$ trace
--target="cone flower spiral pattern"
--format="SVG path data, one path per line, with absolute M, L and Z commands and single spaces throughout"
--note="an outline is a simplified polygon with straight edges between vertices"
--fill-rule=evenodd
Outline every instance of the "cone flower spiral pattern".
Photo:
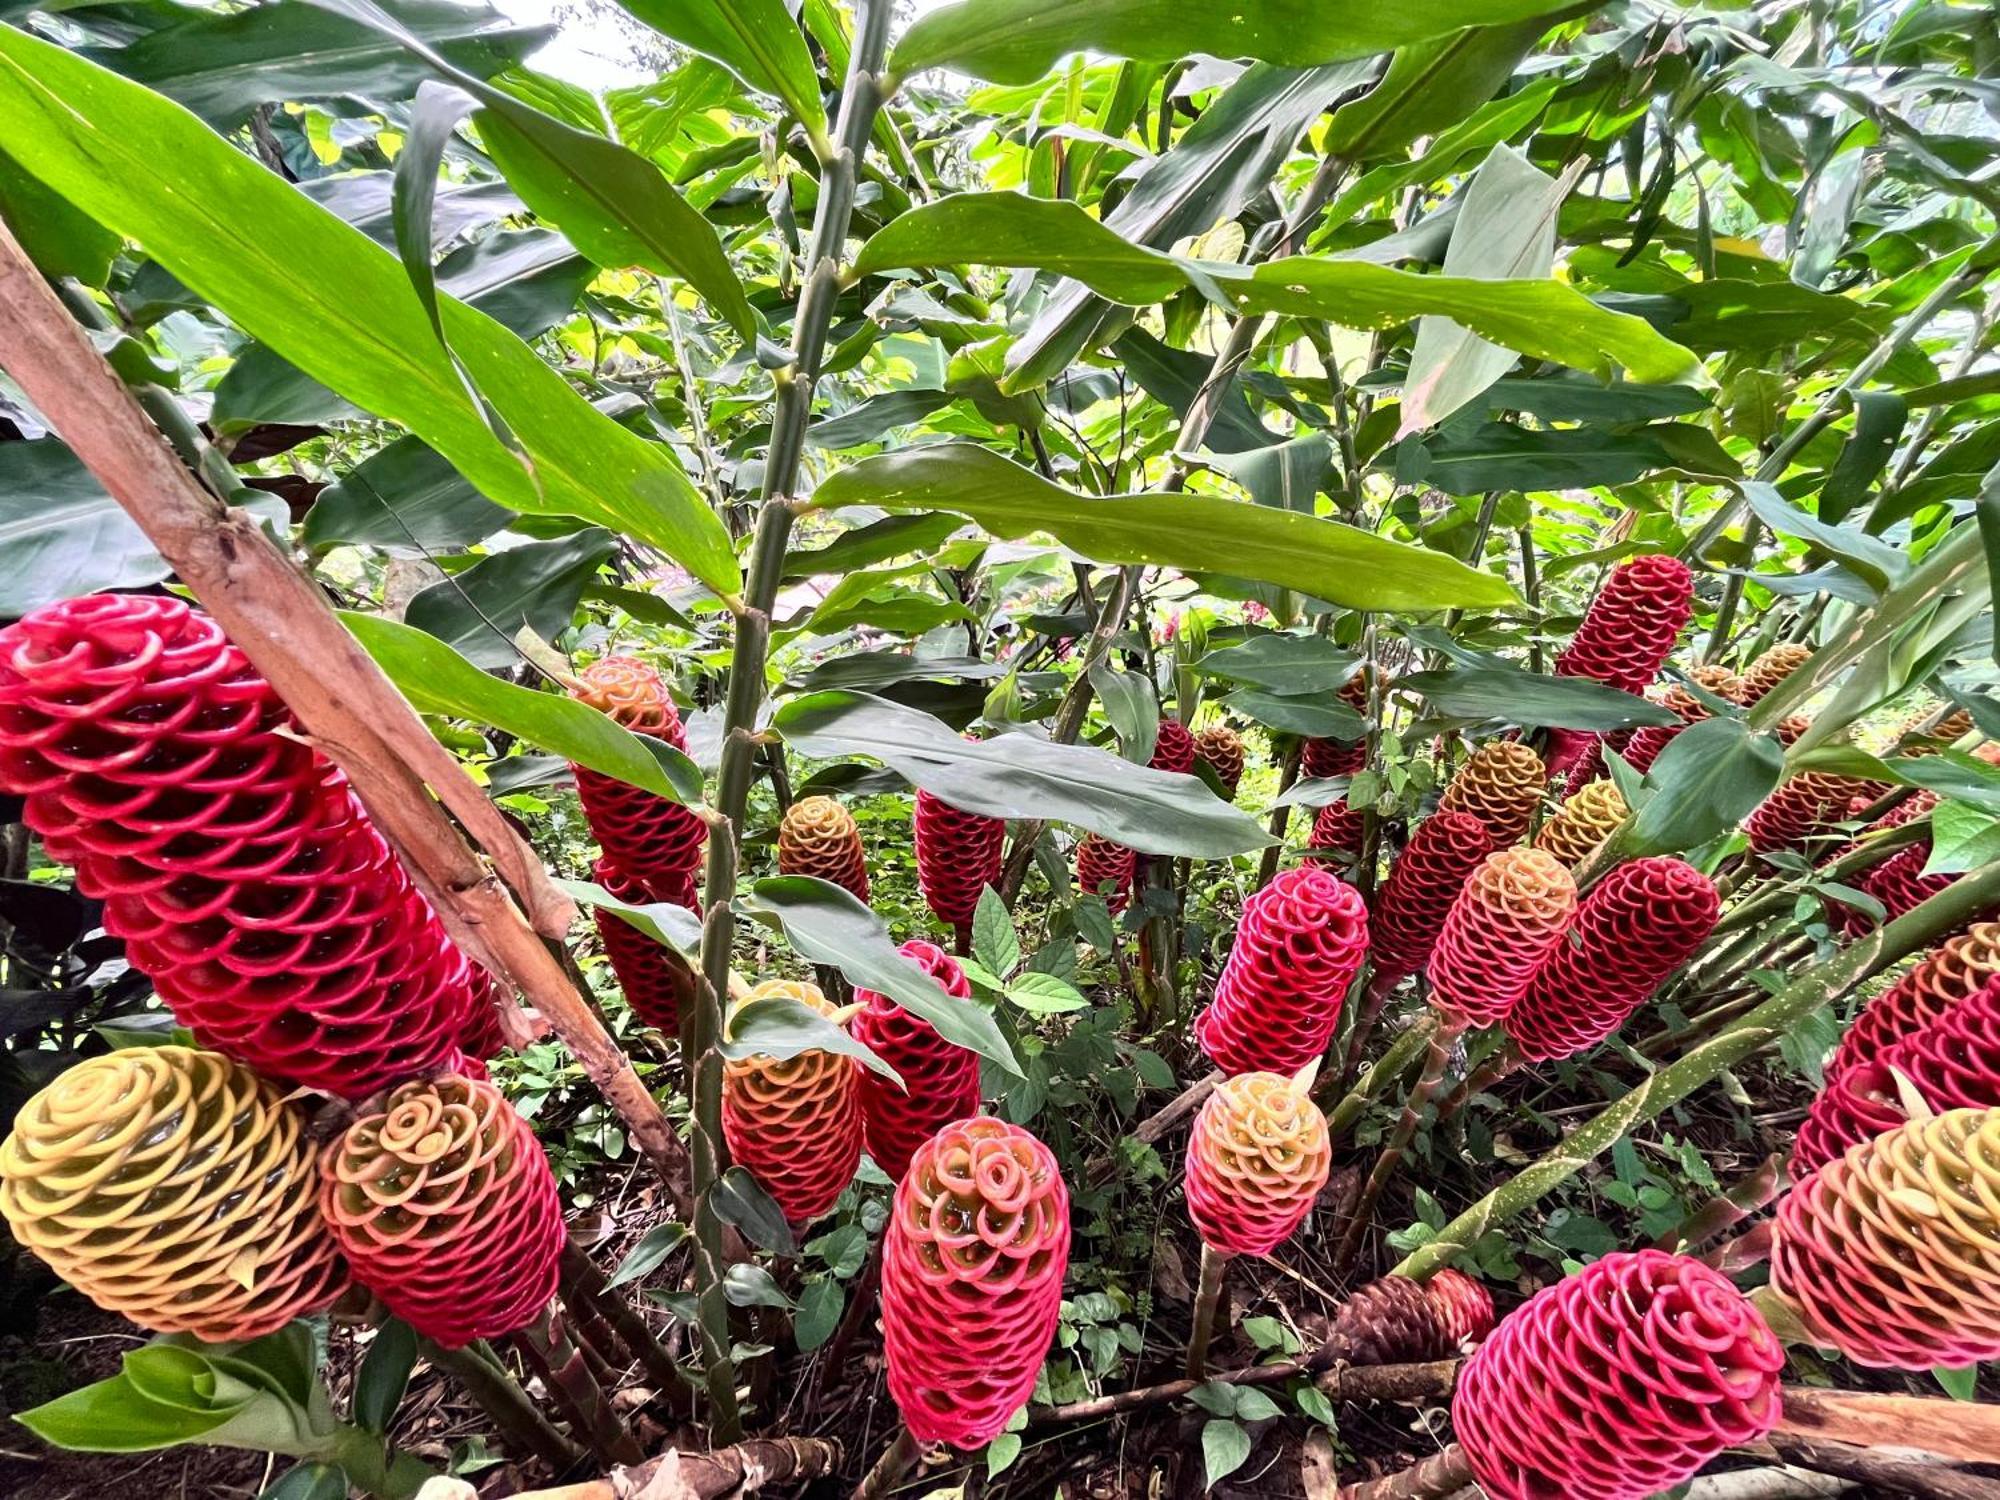
M 1214 724 L 1199 731 L 1195 736 L 1199 759 L 1208 765 L 1232 799 L 1236 794 L 1246 763 L 1246 752 L 1242 739 L 1234 729 L 1225 724 Z
M 794 1225 L 804 1225 L 830 1210 L 857 1171 L 863 1142 L 863 1117 L 857 1065 L 847 1056 L 813 1049 L 783 1061 L 762 1055 L 725 1060 L 721 1123 L 731 1159 L 751 1172 Z M 829 1017 L 835 1011 L 814 984 L 772 979 L 752 988 L 744 1002 L 788 996 Z
M 1579 907 L 1573 929 L 1536 971 L 1520 1001 L 1506 1014 L 1505 1025 L 1515 1053 L 1529 1062 L 1564 1058 L 1596 1045 L 1613 1032 L 1689 960 L 1714 927 L 1719 915 L 1720 898 L 1710 879 L 1680 859 L 1651 856 L 1617 865 L 1589 891 Z
M 0 1148 L 0 1210 L 17 1240 L 90 1300 L 156 1333 L 187 1333 L 212 1342 L 253 1339 L 330 1305 L 347 1285 L 347 1270 L 316 1209 L 313 1149 L 305 1137 L 306 1115 L 253 1073 L 217 1053 L 169 1046 L 125 1049 L 75 1064 L 25 1104 Z
M 1853 798 L 1865 789 L 1866 783 L 1857 778 L 1820 771 L 1806 771 L 1789 777 L 1757 807 L 1744 824 L 1751 848 L 1759 853 L 1800 848 L 1811 839 L 1824 835 L 1845 818 Z
M 1795 643 L 1783 643 L 1770 648 L 1753 661 L 1740 678 L 1737 701 L 1747 707 L 1758 703 L 1808 660 L 1812 653 L 1809 647 Z
M 1449 910 L 1428 967 L 1432 1003 L 1453 1026 L 1488 1026 L 1502 1020 L 1526 992 L 1536 972 L 1562 941 L 1575 915 L 1578 895 L 1568 869 L 1544 851 L 1517 847 L 1496 850 L 1472 873 Z
M 593 918 L 608 959 L 630 1008 L 642 1023 L 670 1036 L 677 1035 L 681 1010 L 692 1001 L 695 985 L 691 967 L 677 954 L 612 911 L 599 907 L 593 909 Z M 643 886 L 607 859 L 600 858 L 593 869 L 593 879 L 616 899 L 629 905 L 650 904 L 650 895 Z
M 1771 1260 L 1771 1285 L 1799 1314 L 1813 1340 L 1867 1366 L 1919 1371 L 1938 1366 L 1957 1368 L 2000 1357 L 2000 1109 L 1958 1109 L 1901 1127 L 1855 1146 L 1798 1183 L 1778 1206 Z
M 1292 1235 L 1310 1211 L 1331 1170 L 1330 1142 L 1325 1117 L 1309 1096 L 1309 1085 L 1275 1073 L 1254 1071 L 1223 1079 L 1203 1104 L 1194 1121 L 1185 1163 L 1184 1184 L 1189 1213 L 1206 1247 L 1222 1255 L 1265 1255 Z
M 1363 814 L 1353 809 L 1344 797 L 1317 810 L 1307 843 L 1313 849 L 1346 854 L 1359 854 L 1363 839 Z
M 1960 877 L 1957 873 L 1923 873 L 1933 851 L 1929 839 L 1900 849 L 1888 859 L 1864 872 L 1855 882 L 1856 887 L 1879 902 L 1883 908 L 1881 923 L 1891 922 L 1950 886 Z M 1843 927 L 1850 934 L 1866 931 L 1879 924 L 1872 914 L 1850 905 L 1839 908 Z
M 831 797 L 813 796 L 797 801 L 787 810 L 781 822 L 778 837 L 778 867 L 781 874 L 818 877 L 841 887 L 865 904 L 869 900 L 870 888 L 865 854 L 858 825 L 845 807 Z
M 1454 1430 L 1490 1500 L 1639 1500 L 1675 1487 L 1728 1447 L 1768 1434 L 1779 1418 L 1783 1347 L 1752 1305 L 1724 1276 L 1694 1259 L 1650 1251 L 1610 1254 L 1536 1295 L 1500 1323 L 1465 1365 L 1452 1406 Z
M 1235 1074 L 1266 1070 L 1288 1076 L 1323 1054 L 1337 1024 L 1345 995 L 1368 949 L 1368 919 L 1360 893 L 1319 867 L 1302 866 L 1282 872 L 1247 901 L 1210 1005 L 1196 1018 L 1195 1035 L 1204 1053 L 1224 1072 Z
M 1191 774 L 1199 755 L 1196 738 L 1178 718 L 1161 718 L 1155 744 L 1149 763 L 1151 769 L 1180 774 Z
M 277 1080 L 357 1098 L 449 1060 L 470 1031 L 491 1021 L 475 1014 L 472 970 L 353 795 L 342 772 L 287 731 L 290 717 L 275 693 L 208 617 L 170 598 L 102 595 L 51 605 L 0 631 L 0 789 L 25 795 L 24 822 L 42 835 L 49 856 L 75 866 L 78 890 L 105 901 L 103 922 L 195 1039 Z
M 1628 809 L 1615 784 L 1606 778 L 1590 782 L 1566 801 L 1559 813 L 1541 828 L 1533 845 L 1553 855 L 1565 865 L 1574 868 L 1596 851 L 1626 817 Z
M 1641 775 L 1649 771 L 1664 749 L 1684 728 L 1713 716 L 1710 707 L 1682 684 L 1674 683 L 1656 692 L 1656 701 L 1676 712 L 1682 723 L 1670 726 L 1644 726 L 1633 732 L 1620 754 Z M 1689 675 L 1692 681 L 1706 692 L 1727 700 L 1735 700 L 1741 691 L 1741 680 L 1725 667 L 1711 664 L 1695 667 Z
M 2000 970 L 2000 923 L 1982 921 L 1949 938 L 1925 956 L 1890 988 L 1870 1001 L 1856 1017 L 1823 1070 L 1828 1089 L 1853 1067 L 1882 1056 L 1892 1045 L 1940 1020 L 1950 1008 L 1975 996 Z
M 1436 1308 L 1447 1337 L 1450 1352 L 1483 1342 L 1495 1325 L 1495 1310 L 1491 1295 L 1481 1283 L 1465 1273 L 1446 1267 L 1432 1273 L 1424 1284 L 1424 1290 Z
M 320 1209 L 358 1279 L 419 1333 L 450 1349 L 515 1331 L 535 1320 L 554 1293 L 565 1230 L 556 1185 L 544 1152 L 528 1126 L 490 1083 L 447 1074 L 398 1087 L 325 1148 L 321 1166 Z
M 1632 558 L 1611 570 L 1568 646 L 1557 656 L 1555 675 L 1594 679 L 1636 696 L 1654 681 L 1692 613 L 1693 576 L 1685 564 L 1670 556 L 1655 554 Z M 1597 741 L 1593 734 L 1558 729 L 1550 735 L 1550 773 L 1566 771 Z
M 1445 789 L 1439 803 L 1439 812 L 1468 812 L 1485 824 L 1497 849 L 1516 843 L 1525 835 L 1546 789 L 1547 773 L 1540 758 L 1527 746 L 1511 741 L 1490 741 L 1473 752 Z
M 942 1038 L 930 1023 L 908 1013 L 886 995 L 859 988 L 853 997 L 860 1008 L 850 1024 L 851 1033 L 900 1075 L 905 1088 L 867 1068 L 856 1069 L 866 1151 L 891 1179 L 900 1180 L 912 1154 L 943 1125 L 977 1115 L 981 1104 L 979 1056 Z M 915 939 L 902 944 L 898 952 L 927 971 L 950 996 L 969 1000 L 971 986 L 956 961 L 935 944 Z
M 1398 855 L 1382 887 L 1371 922 L 1372 956 L 1377 984 L 1391 984 L 1426 965 L 1452 904 L 1472 873 L 1493 849 L 1494 843 L 1485 823 L 1471 813 L 1439 811 L 1417 826 L 1404 850 Z
M 911 1433 L 920 1442 L 974 1449 L 996 1437 L 1031 1394 L 1057 1327 L 1070 1243 L 1068 1194 L 1051 1151 L 1027 1131 L 988 1116 L 949 1124 L 916 1150 L 896 1192 L 883 1243 L 882 1315 L 889 1389 Z
M 1102 894 L 1111 913 L 1119 914 L 1129 903 L 1137 866 L 1137 851 L 1096 834 L 1086 834 L 1076 848 L 1076 871 L 1078 890 L 1085 894 Z
M 1364 737 L 1349 741 L 1326 738 L 1307 738 L 1301 745 L 1300 775 L 1307 778 L 1321 779 L 1353 775 L 1363 769 L 1367 760 L 1367 745 Z M 1365 716 L 1368 709 L 1368 671 L 1365 667 L 1348 680 L 1337 692 L 1339 701 Z
M 921 789 L 914 799 L 914 840 L 920 888 L 931 910 L 947 925 L 960 930 L 969 929 L 983 888 L 998 882 L 1002 866 L 1005 820 L 964 811 Z
M 572 767 L 586 819 L 605 856 L 650 893 L 651 899 L 694 908 L 696 881 L 706 839 L 706 826 L 693 810 L 578 764 Z M 610 656 L 585 668 L 572 687 L 572 694 L 632 732 L 657 738 L 685 753 L 687 742 L 681 719 L 657 670 L 631 656 Z

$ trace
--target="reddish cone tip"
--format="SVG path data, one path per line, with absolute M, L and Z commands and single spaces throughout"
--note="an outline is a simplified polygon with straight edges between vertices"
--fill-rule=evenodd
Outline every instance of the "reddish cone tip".
M 1195 1035 L 1204 1053 L 1228 1074 L 1267 1071 L 1288 1076 L 1323 1054 L 1337 1024 L 1347 990 L 1367 951 L 1368 921 L 1364 903 L 1355 889 L 1318 867 L 1302 866 L 1281 873 L 1247 901 L 1211 1004 L 1196 1018 Z
M 968 1049 L 944 1040 L 929 1023 L 908 1013 L 887 996 L 867 989 L 856 989 L 853 1001 L 862 1007 L 850 1024 L 850 1032 L 903 1078 L 903 1088 L 869 1068 L 858 1072 L 867 1152 L 886 1175 L 900 1180 L 913 1153 L 945 1124 L 978 1114 L 981 1101 L 979 1056 Z M 898 952 L 927 971 L 950 996 L 969 1000 L 971 986 L 957 962 L 940 947 L 922 939 L 903 942 Z

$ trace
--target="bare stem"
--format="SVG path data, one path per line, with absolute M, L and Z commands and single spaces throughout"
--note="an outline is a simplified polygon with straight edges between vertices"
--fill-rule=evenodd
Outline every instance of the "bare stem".
M 1470 1463 L 1462 1448 L 1454 1443 L 1440 1453 L 1398 1473 L 1361 1484 L 1340 1487 L 1336 1500 L 1431 1500 L 1450 1495 L 1474 1481 Z
M 558 1429 L 490 1352 L 483 1356 L 476 1347 L 448 1350 L 425 1340 L 424 1356 L 431 1364 L 449 1372 L 495 1424 L 506 1442 L 544 1461 L 559 1473 L 582 1456 L 581 1449 Z
M 877 1500 L 886 1495 L 915 1462 L 919 1452 L 917 1441 L 906 1426 L 899 1428 L 895 1439 L 853 1492 L 851 1500 Z
M 1356 1203 L 1332 1258 L 1336 1269 L 1344 1272 L 1353 1262 L 1377 1201 L 1417 1132 L 1426 1105 L 1443 1080 L 1451 1052 L 1462 1028 L 1442 1021 L 1429 1033 L 1424 1070 L 1407 1098 L 1404 1109 L 1389 1140 L 1384 1145 Z
M 1185 1366 L 1187 1377 L 1198 1381 L 1204 1372 L 1229 1255 L 1218 1253 L 1204 1243 L 1201 1254 L 1198 1285 L 1194 1307 L 1194 1319 L 1187 1350 Z

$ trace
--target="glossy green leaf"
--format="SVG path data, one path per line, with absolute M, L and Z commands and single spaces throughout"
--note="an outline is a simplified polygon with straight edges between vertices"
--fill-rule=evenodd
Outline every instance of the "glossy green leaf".
M 784 578 L 792 580 L 821 575 L 846 574 L 902 556 L 929 553 L 965 523 L 958 516 L 929 514 L 891 516 L 847 532 L 821 547 L 787 553 Z
M 1683 467 L 1688 456 L 1669 444 L 1669 438 L 1689 435 L 1717 454 L 1713 438 L 1692 424 L 1660 424 L 1622 431 L 1599 426 L 1533 430 L 1501 421 L 1466 425 L 1456 423 L 1424 439 L 1414 455 L 1401 449 L 1386 450 L 1382 461 L 1395 463 L 1404 482 L 1420 482 L 1451 495 L 1472 496 L 1492 491 L 1545 491 L 1625 484 L 1654 473 Z M 1741 470 L 1722 453 L 1719 462 L 1700 465 L 1732 478 Z
M 908 388 L 883 392 L 869 397 L 837 416 L 814 423 L 805 433 L 808 446 L 837 451 L 876 441 L 895 428 L 912 425 L 958 398 L 950 391 L 927 388 Z
M 1067 53 L 1085 51 L 1145 61 L 1177 62 L 1193 52 L 1304 67 L 1369 56 L 1471 26 L 1548 14 L 1563 7 L 1552 0 L 1425 0 L 1397 7 L 1325 6 L 1305 0 L 1240 0 L 1225 6 L 1184 4 L 1176 0 L 960 0 L 921 17 L 897 46 L 891 64 L 903 74 L 944 66 L 998 83 L 1035 82 Z
M 417 1333 L 400 1318 L 387 1315 L 377 1326 L 356 1378 L 353 1397 L 354 1421 L 373 1432 L 387 1433 L 400 1403 L 418 1354 Z
M 1205 1485 L 1211 1487 L 1240 1468 L 1249 1456 L 1253 1445 L 1249 1434 L 1239 1422 L 1226 1418 L 1216 1418 L 1203 1423 L 1201 1435 Z
M 710 1197 L 719 1217 L 740 1231 L 750 1243 L 775 1254 L 790 1256 L 798 1254 L 796 1240 L 783 1211 L 770 1194 L 745 1167 L 732 1166 L 718 1179 Z
M 288 1471 L 275 1483 L 261 1492 L 256 1500 L 346 1500 L 350 1492 L 350 1481 L 345 1471 L 336 1465 L 314 1461 L 299 1464 Z
M 0 215 L 35 265 L 50 278 L 72 277 L 89 286 L 103 286 L 108 276 L 112 260 L 120 248 L 119 238 L 50 190 L 0 150 Z
M 1777 785 L 1784 766 L 1784 753 L 1772 737 L 1753 732 L 1740 720 L 1717 717 L 1690 726 L 1672 739 L 1646 776 L 1647 795 L 1623 839 L 1622 852 L 1631 857 L 1685 852 L 1740 824 Z
M 1771 484 L 1748 480 L 1740 487 L 1750 509 L 1776 533 L 1804 539 L 1880 591 L 1891 587 L 1908 575 L 1910 565 L 1902 550 L 1858 530 L 1831 525 L 1787 499 Z
M 1588 678 L 1545 675 L 1503 667 L 1458 667 L 1398 677 L 1397 689 L 1419 695 L 1445 716 L 1472 719 L 1494 719 L 1525 726 L 1601 731 L 1650 725 L 1663 727 L 1681 722 L 1670 709 Z
M 845 890 L 821 879 L 797 876 L 782 876 L 758 880 L 738 902 L 745 914 L 782 933 L 796 951 L 810 962 L 835 965 L 857 990 L 868 989 L 888 996 L 910 1013 L 930 1023 L 947 1040 L 967 1048 L 1018 1075 L 1021 1070 L 1012 1049 L 984 1005 L 948 995 L 929 973 L 901 954 L 879 916 Z
M 567 538 L 506 548 L 418 592 L 408 603 L 403 622 L 437 637 L 480 668 L 492 670 L 516 667 L 523 657 L 514 642 L 523 628 L 550 642 L 571 627 L 583 590 L 617 549 L 617 538 L 600 528 L 587 528 Z
M 1366 733 L 1366 723 L 1353 709 L 1331 697 L 1320 699 L 1285 696 L 1253 688 L 1235 691 L 1222 699 L 1228 709 L 1279 731 L 1315 738 L 1356 740 Z
M 452 347 L 533 461 L 532 473 L 492 434 L 427 325 L 423 309 L 395 257 L 303 196 L 172 103 L 48 43 L 11 28 L 0 30 L 0 111 L 10 122 L 8 149 L 22 165 L 93 217 L 137 241 L 241 328 L 344 396 L 422 436 L 492 499 L 524 512 L 580 516 L 655 544 L 715 589 L 733 593 L 741 580 L 725 529 L 667 453 L 591 409 L 559 373 L 490 317 L 447 299 L 441 309 Z
M 1107 659 L 1090 667 L 1090 681 L 1118 738 L 1120 750 L 1125 759 L 1139 765 L 1149 764 L 1155 750 L 1160 724 L 1159 702 L 1150 681 L 1138 674 L 1121 670 Z
M 794 1318 L 794 1335 L 801 1353 L 810 1353 L 825 1344 L 837 1329 L 846 1304 L 846 1292 L 838 1281 L 829 1276 L 809 1283 L 801 1290 L 797 1311 Z
M 567 759 L 679 803 L 698 803 L 702 789 L 701 775 L 691 760 L 654 737 L 633 735 L 599 711 L 565 695 L 518 686 L 482 671 L 439 639 L 417 628 L 379 616 L 343 611 L 341 620 L 420 713 L 466 719 L 493 727 Z
M 731 1009 L 720 1050 L 725 1057 L 738 1060 L 759 1056 L 785 1061 L 811 1050 L 851 1057 L 902 1087 L 902 1076 L 857 1037 L 796 998 L 784 994 L 745 1000 Z
M 1957 800 L 1944 800 L 1930 813 L 1931 833 L 1931 851 L 1922 873 L 1926 875 L 1963 873 L 2000 858 L 2000 815 Z
M 824 480 L 812 499 L 820 507 L 867 505 L 900 511 L 950 510 L 966 516 L 994 535 L 1016 539 L 1042 531 L 1099 562 L 1148 564 L 1203 571 L 1224 563 L 1230 574 L 1299 590 L 1348 607 L 1374 610 L 1493 606 L 1515 601 L 1506 580 L 1475 571 L 1448 556 L 1393 542 L 1336 522 L 1205 495 L 1137 495 L 1090 497 L 1069 491 L 984 448 L 949 443 L 868 457 Z
M 416 438 L 402 438 L 381 449 L 322 490 L 302 524 L 301 541 L 309 548 L 317 549 L 342 543 L 367 544 L 401 556 L 460 551 L 507 527 L 512 513 L 484 498 L 447 460 Z
M 1277 695 L 1334 694 L 1354 676 L 1358 662 L 1354 654 L 1317 635 L 1270 633 L 1206 654 L 1193 665 L 1200 674 L 1267 690 Z M 1358 714 L 1356 730 L 1342 738 L 1360 737 Z
M 654 1225 L 637 1241 L 607 1278 L 607 1287 L 614 1289 L 639 1280 L 661 1264 L 690 1237 L 690 1230 L 684 1224 L 668 1221 Z
M 826 124 L 817 74 L 802 32 L 782 0 L 618 0 L 622 7 L 640 20 L 692 50 L 720 62 L 750 87 L 777 96 L 812 133 L 823 134 Z
M 600 886 L 590 882 L 559 879 L 556 883 L 582 906 L 609 911 L 685 960 L 698 959 L 701 940 L 702 919 L 690 909 L 669 903 L 628 903 L 612 896 Z
M 1817 509 L 1819 520 L 1836 525 L 1861 503 L 1868 490 L 1886 466 L 1906 425 L 1909 407 L 1904 397 L 1893 392 L 1866 391 L 1855 394 L 1855 425 L 1821 488 Z

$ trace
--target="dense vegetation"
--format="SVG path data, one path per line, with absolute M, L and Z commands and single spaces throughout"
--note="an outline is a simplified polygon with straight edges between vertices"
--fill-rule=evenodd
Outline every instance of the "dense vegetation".
M 965 1493 L 1643 1496 L 1794 1464 L 1887 1494 L 1994 1494 L 2000 1441 L 1979 1369 L 2000 1353 L 2000 658 L 1991 573 L 2000 552 L 1999 16 L 1953 0 L 1464 0 L 1391 5 L 644 0 L 582 13 L 654 77 L 596 91 L 535 69 L 550 32 L 456 0 L 67 1 L 0 12 L 0 1031 L 2 1406 L 23 1424 L 0 1457 L 12 1494 L 58 1497 L 181 1474 L 186 1492 L 314 1500 L 347 1494 Z

